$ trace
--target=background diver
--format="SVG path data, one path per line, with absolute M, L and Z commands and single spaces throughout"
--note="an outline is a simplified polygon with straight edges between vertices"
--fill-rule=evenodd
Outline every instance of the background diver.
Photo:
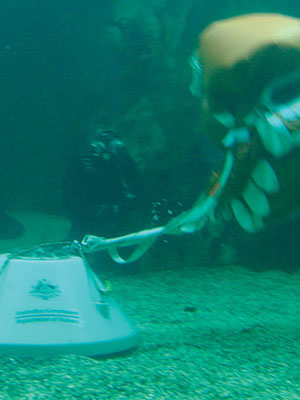
M 86 152 L 80 157 L 74 158 L 70 163 L 66 171 L 63 188 L 63 199 L 66 212 L 72 223 L 72 228 L 70 234 L 71 239 L 81 239 L 85 233 L 108 236 L 114 236 L 125 233 L 129 229 L 139 229 L 139 219 L 135 218 L 136 214 L 147 202 L 145 196 L 144 186 L 139 172 L 134 161 L 126 150 L 124 142 L 119 139 L 113 130 L 96 129 L 89 140 Z

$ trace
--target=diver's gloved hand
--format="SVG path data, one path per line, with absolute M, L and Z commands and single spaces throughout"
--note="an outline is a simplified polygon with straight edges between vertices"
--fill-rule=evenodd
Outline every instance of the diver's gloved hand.
M 0 240 L 11 239 L 15 239 L 23 235 L 25 229 L 21 223 L 2 211 L 0 211 Z

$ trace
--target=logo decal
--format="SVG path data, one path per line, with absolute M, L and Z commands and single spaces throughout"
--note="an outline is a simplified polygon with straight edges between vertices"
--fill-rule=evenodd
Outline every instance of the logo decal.
M 36 285 L 31 285 L 32 288 L 30 292 L 31 295 L 34 296 L 47 300 L 54 298 L 60 295 L 61 291 L 58 287 L 59 286 L 55 285 L 46 279 L 42 279 L 38 281 Z

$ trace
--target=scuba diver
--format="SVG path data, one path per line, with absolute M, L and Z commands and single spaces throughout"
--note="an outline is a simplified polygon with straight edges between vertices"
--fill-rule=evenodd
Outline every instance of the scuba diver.
M 300 204 L 300 26 L 300 19 L 278 14 L 263 14 L 258 13 L 239 16 L 212 23 L 200 35 L 198 48 L 189 60 L 193 70 L 193 78 L 190 88 L 192 93 L 201 98 L 202 130 L 232 156 L 232 166 L 226 183 L 218 200 L 218 209 L 231 214 L 245 231 L 255 233 L 298 211 Z M 210 192 L 211 197 L 219 190 L 216 185 Z M 219 185 L 219 171 L 215 175 L 215 184 Z
M 86 154 L 81 157 L 73 159 L 67 169 L 64 182 L 64 191 L 63 195 L 64 207 L 72 223 L 71 238 L 81 239 L 84 234 L 111 235 L 118 235 L 130 229 L 130 221 L 134 224 L 139 218 L 134 218 L 141 208 L 145 206 L 145 196 L 142 181 L 137 167 L 125 148 L 124 144 L 116 135 L 114 131 L 110 130 L 97 129 L 91 137 Z

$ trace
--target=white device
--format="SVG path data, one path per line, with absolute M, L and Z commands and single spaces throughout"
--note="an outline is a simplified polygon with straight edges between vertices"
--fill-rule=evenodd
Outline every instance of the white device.
M 61 243 L 37 246 L 14 253 L 0 255 L 0 355 L 21 356 L 35 356 L 74 353 L 95 356 L 107 355 L 128 350 L 136 346 L 138 342 L 137 331 L 126 317 L 112 298 L 110 293 L 89 266 L 85 258 L 80 251 L 80 245 L 75 242 L 65 242 Z

